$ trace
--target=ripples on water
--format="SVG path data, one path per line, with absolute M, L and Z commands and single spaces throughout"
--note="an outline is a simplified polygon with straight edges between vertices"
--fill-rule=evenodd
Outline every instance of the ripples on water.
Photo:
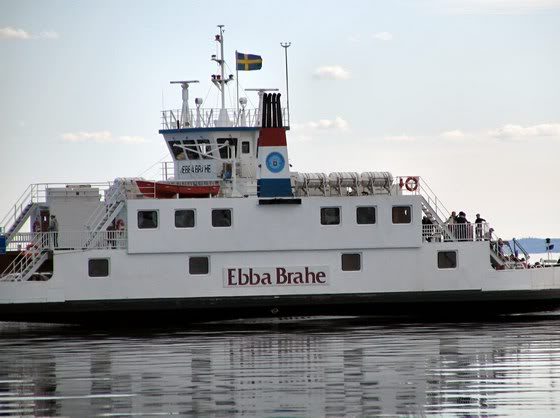
M 176 328 L 127 331 L 117 330 L 107 331 L 70 327 L 0 323 L 0 416 L 131 416 L 169 415 L 190 416 L 322 416 L 409 415 L 560 416 L 560 393 L 557 388 L 560 377 L 560 312 L 550 315 L 511 317 L 504 323 L 493 321 L 473 323 L 385 323 L 368 318 L 292 319 L 240 321 Z

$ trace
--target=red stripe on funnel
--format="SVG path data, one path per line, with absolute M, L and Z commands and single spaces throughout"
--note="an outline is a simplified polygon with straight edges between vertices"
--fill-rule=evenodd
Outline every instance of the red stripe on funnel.
M 287 146 L 285 128 L 261 128 L 260 133 L 258 145 L 261 146 Z

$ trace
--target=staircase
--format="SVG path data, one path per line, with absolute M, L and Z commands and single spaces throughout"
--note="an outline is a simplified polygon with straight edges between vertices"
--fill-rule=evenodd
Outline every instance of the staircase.
M 47 237 L 47 234 L 39 233 L 35 235 L 33 240 L 36 244 L 29 249 L 19 254 L 12 262 L 0 275 L 0 281 L 27 281 L 42 265 L 48 258 L 49 254 L 48 245 L 44 245 L 44 241 Z
M 417 190 L 413 192 L 421 197 L 422 213 L 432 222 L 430 236 L 436 241 L 447 241 L 472 240 L 477 239 L 476 232 L 476 224 L 471 224 L 470 229 L 453 229 L 448 226 L 447 221 L 450 213 L 429 187 L 425 181 L 421 181 Z M 491 237 L 481 237 L 480 239 L 490 243 L 495 243 L 495 246 L 489 245 L 489 253 L 492 265 L 498 269 L 507 269 L 526 268 L 525 264 L 518 262 L 508 262 L 503 255 L 500 255 L 497 247 L 498 237 L 492 232 Z M 517 240 L 513 239 L 513 247 L 512 251 L 519 250 L 524 254 L 526 261 L 529 255 Z M 472 232 L 472 236 L 468 235 Z
M 10 242 L 13 236 L 17 233 L 30 217 L 37 205 L 38 194 L 39 190 L 37 185 L 30 185 L 14 205 L 13 207 L 0 223 L 0 233 L 3 233 L 6 237 L 6 245 Z
M 84 246 L 86 248 L 95 248 L 99 243 L 100 238 L 101 240 L 100 232 L 106 231 L 124 206 L 126 197 L 125 188 L 123 183 L 119 181 L 116 181 L 106 192 L 104 201 L 99 204 L 86 223 L 86 227 L 91 234 Z

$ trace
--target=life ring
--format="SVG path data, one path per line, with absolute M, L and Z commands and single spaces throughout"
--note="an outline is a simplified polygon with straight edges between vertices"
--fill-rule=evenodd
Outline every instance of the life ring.
M 124 220 L 122 219 L 117 219 L 115 226 L 115 229 L 118 230 L 124 230 L 125 226 Z
M 417 190 L 419 182 L 417 177 L 408 177 L 405 182 L 405 186 L 408 191 L 413 192 Z

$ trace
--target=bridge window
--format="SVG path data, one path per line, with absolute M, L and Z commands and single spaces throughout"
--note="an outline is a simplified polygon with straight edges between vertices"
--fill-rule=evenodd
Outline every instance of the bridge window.
M 227 159 L 236 158 L 237 154 L 237 148 L 238 138 L 217 138 L 217 142 L 221 159 Z M 231 155 L 231 149 L 233 146 L 233 155 Z M 229 146 L 225 145 L 229 143 Z
M 202 257 L 189 257 L 189 274 L 194 275 L 205 275 L 209 273 L 209 257 L 204 256 Z
M 142 211 L 138 211 L 137 219 L 138 223 L 138 229 L 154 229 L 158 227 L 158 211 L 154 210 L 146 210 Z
M 242 144 L 242 154 L 249 154 L 250 152 L 250 142 L 246 141 L 243 141 Z
M 374 207 L 357 207 L 356 212 L 357 223 L 360 224 L 375 224 L 376 222 L 376 208 Z
M 195 225 L 195 211 L 191 209 L 185 209 L 181 210 L 175 210 L 175 228 L 193 228 Z
M 438 268 L 443 269 L 455 269 L 457 266 L 457 252 L 455 251 L 439 251 L 438 254 Z
M 232 223 L 232 213 L 231 209 L 213 209 L 212 212 L 212 227 L 231 227 Z
M 197 150 L 200 154 L 200 158 L 204 159 L 208 159 L 212 158 L 212 155 L 210 141 L 207 139 L 199 139 L 198 141 L 197 139 L 198 146 L 198 150 Z
M 182 145 L 181 141 L 169 141 L 169 145 L 170 149 L 176 160 L 184 160 L 186 159 L 186 155 L 182 147 Z
M 183 144 L 186 148 L 188 160 L 196 160 L 200 158 L 199 154 L 197 152 L 198 150 L 196 144 L 194 140 L 186 140 L 182 142 L 184 143 Z
M 341 262 L 342 266 L 342 271 L 360 271 L 361 269 L 361 254 L 357 253 L 353 253 L 351 254 L 342 254 Z
M 109 259 L 105 258 L 101 259 L 88 259 L 88 273 L 89 277 L 109 277 Z
M 393 206 L 392 211 L 392 220 L 393 224 L 404 224 L 411 223 L 411 207 L 409 206 Z
M 324 225 L 336 225 L 340 224 L 340 208 L 338 207 L 325 207 L 321 208 L 321 224 Z

